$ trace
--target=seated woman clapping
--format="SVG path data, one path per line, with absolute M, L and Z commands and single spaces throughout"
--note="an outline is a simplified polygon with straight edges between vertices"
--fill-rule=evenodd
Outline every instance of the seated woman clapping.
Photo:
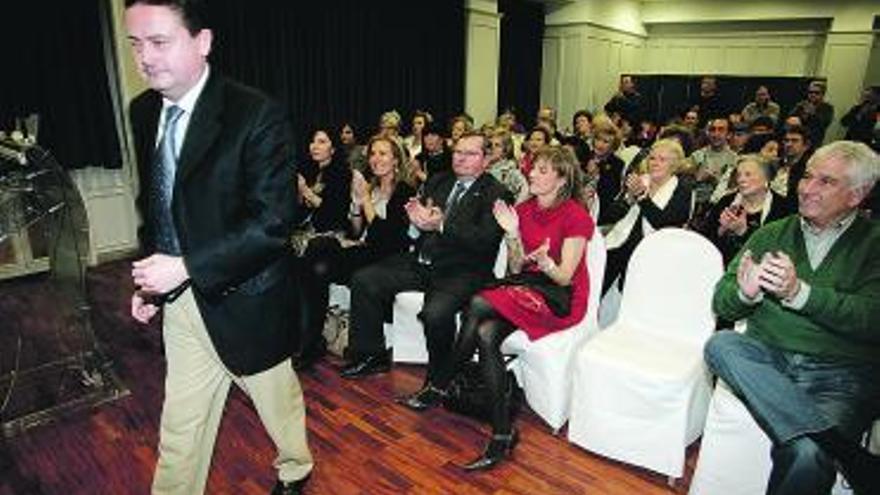
M 692 197 L 691 188 L 686 181 L 679 181 L 675 174 L 685 161 L 685 156 L 681 143 L 672 139 L 663 139 L 654 143 L 648 156 L 648 173 L 641 175 L 633 173 L 626 177 L 622 197 L 610 207 L 614 209 L 610 217 L 615 222 L 605 238 L 608 251 L 605 275 L 603 283 L 603 295 L 619 277 L 623 280 L 627 264 L 634 249 L 644 237 L 654 231 L 664 227 L 683 227 L 689 220 L 692 207 Z
M 300 351 L 294 358 L 294 366 L 298 369 L 308 368 L 325 353 L 326 346 L 322 334 L 324 320 L 328 305 L 328 289 L 330 283 L 347 284 L 354 272 L 389 255 L 402 252 L 408 248 L 411 241 L 407 233 L 409 222 L 404 206 L 416 192 L 403 179 L 401 171 L 404 161 L 403 151 L 393 138 L 376 136 L 367 145 L 369 172 L 366 177 L 355 170 L 351 183 L 351 193 L 348 211 L 349 237 L 328 236 L 313 238 L 300 262 L 299 279 L 299 321 Z
M 713 242 L 722 254 L 725 265 L 730 262 L 754 231 L 766 223 L 783 217 L 792 212 L 783 198 L 771 190 L 769 185 L 773 178 L 772 164 L 759 154 L 742 155 L 737 160 L 735 170 L 736 189 L 733 193 L 723 196 L 708 212 L 701 232 Z
M 495 282 L 472 299 L 468 312 L 457 338 L 449 366 L 457 370 L 478 351 L 480 370 L 492 394 L 492 438 L 481 456 L 463 467 L 469 470 L 488 469 L 509 456 L 517 441 L 517 434 L 511 422 L 511 396 L 512 384 L 508 383 L 500 347 L 502 340 L 519 327 L 533 340 L 569 327 L 582 319 L 586 312 L 590 286 L 584 256 L 586 242 L 593 236 L 594 222 L 589 214 L 573 196 L 581 191 L 579 164 L 570 150 L 554 146 L 537 151 L 529 179 L 532 198 L 514 207 L 501 202 L 496 203 L 493 212 L 498 223 L 504 230 L 508 253 L 508 267 L 511 275 Z M 436 383 L 440 397 L 448 384 Z
M 347 229 L 346 217 L 350 192 L 351 172 L 341 152 L 337 153 L 339 147 L 333 138 L 334 134 L 330 128 L 317 128 L 312 134 L 312 139 L 309 145 L 310 160 L 301 165 L 297 178 L 297 198 L 301 206 L 297 230 L 313 233 L 341 232 Z M 307 235 L 302 237 L 306 242 L 313 236 Z

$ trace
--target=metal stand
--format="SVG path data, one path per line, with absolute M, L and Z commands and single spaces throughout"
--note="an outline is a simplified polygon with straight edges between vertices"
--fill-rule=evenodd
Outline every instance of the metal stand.
M 53 421 L 67 413 L 92 407 L 128 394 L 127 390 L 113 372 L 111 360 L 104 354 L 93 332 L 85 276 L 88 248 L 88 223 L 83 201 L 69 176 L 47 151 L 35 146 L 17 148 L 26 158 L 25 162 L 0 167 L 0 245 L 15 234 L 24 235 L 35 229 L 42 229 L 48 242 L 50 266 L 49 274 L 32 276 L 22 303 L 31 313 L 13 318 L 10 326 L 8 315 L 0 315 L 6 322 L 0 324 L 0 417 L 4 437 L 11 437 L 34 426 Z M 9 143 L 0 143 L 8 151 L 0 154 L 0 159 L 8 158 Z

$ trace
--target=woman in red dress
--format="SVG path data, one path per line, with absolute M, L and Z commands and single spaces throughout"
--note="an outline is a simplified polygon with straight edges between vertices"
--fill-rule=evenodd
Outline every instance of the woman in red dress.
M 477 349 L 482 374 L 491 391 L 494 408 L 492 416 L 492 438 L 481 456 L 463 468 L 471 470 L 491 468 L 510 454 L 517 440 L 517 434 L 512 424 L 510 401 L 511 384 L 507 383 L 505 364 L 500 351 L 501 342 L 519 327 L 533 340 L 572 326 L 583 318 L 586 312 L 590 286 L 585 264 L 585 244 L 592 237 L 594 221 L 575 196 L 581 191 L 580 167 L 572 151 L 556 146 L 543 149 L 536 154 L 529 181 L 532 198 L 514 207 L 498 201 L 494 210 L 495 218 L 504 230 L 508 253 L 508 275 L 472 298 L 467 317 L 458 336 L 452 358 L 452 365 L 457 367 L 469 360 Z

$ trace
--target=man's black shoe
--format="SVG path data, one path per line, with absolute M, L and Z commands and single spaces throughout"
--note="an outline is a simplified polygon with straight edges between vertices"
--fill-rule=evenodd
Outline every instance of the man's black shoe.
M 310 371 L 312 369 L 316 362 L 320 361 L 327 353 L 326 346 L 318 346 L 315 348 L 292 357 L 293 367 L 295 371 L 302 372 Z
M 383 353 L 372 355 L 365 355 L 350 363 L 341 370 L 340 377 L 349 379 L 360 378 L 373 374 L 388 372 L 391 366 L 391 361 L 388 353 Z
M 396 401 L 413 410 L 421 412 L 434 407 L 440 405 L 446 396 L 446 392 L 427 383 L 422 389 L 415 393 L 401 398 Z
M 303 479 L 287 482 L 278 481 L 269 495 L 298 495 L 302 494 L 305 486 L 309 479 L 308 475 Z

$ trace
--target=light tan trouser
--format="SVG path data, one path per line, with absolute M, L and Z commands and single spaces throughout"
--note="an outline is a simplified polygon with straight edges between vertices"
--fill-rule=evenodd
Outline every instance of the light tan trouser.
M 161 418 L 159 453 L 152 489 L 153 494 L 195 495 L 204 493 L 217 433 L 230 385 L 233 381 L 251 398 L 261 421 L 276 447 L 277 455 L 274 464 L 280 480 L 291 481 L 303 478 L 312 470 L 313 462 L 306 440 L 305 407 L 301 387 L 288 359 L 265 371 L 249 376 L 234 376 L 222 363 L 217 355 L 190 290 L 186 290 L 176 301 L 165 306 L 163 330 L 167 368 L 164 405 Z

